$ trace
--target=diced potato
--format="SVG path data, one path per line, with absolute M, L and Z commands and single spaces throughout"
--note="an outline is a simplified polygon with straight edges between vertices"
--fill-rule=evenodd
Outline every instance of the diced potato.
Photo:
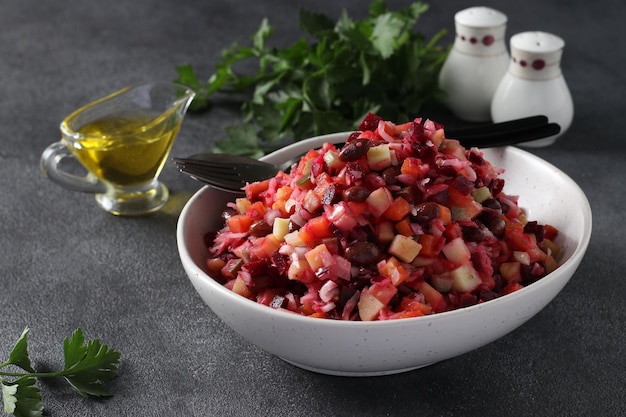
M 472 195 L 475 201 L 479 203 L 481 203 L 486 200 L 490 198 L 491 198 L 491 193 L 488 187 L 487 186 L 483 186 L 481 187 L 476 189 L 472 191 Z
M 521 280 L 520 262 L 515 261 L 513 262 L 506 262 L 502 263 L 499 267 L 499 271 L 503 279 L 507 282 L 520 282 Z
M 380 312 L 385 306 L 380 300 L 368 292 L 365 288 L 361 293 L 360 298 L 357 305 L 358 309 L 359 315 L 362 321 L 370 321 L 375 320 Z
M 235 204 L 237 208 L 238 214 L 242 214 L 246 213 L 247 209 L 251 204 L 249 200 L 246 198 L 241 197 L 243 198 L 238 198 L 235 200 Z
M 232 286 L 232 291 L 247 298 L 250 298 L 253 294 L 246 285 L 242 278 L 238 277 L 234 280 L 233 288 Z
M 273 230 L 272 232 L 278 241 L 283 241 L 286 234 L 289 233 L 289 224 L 290 220 L 287 218 L 275 218 L 273 225 Z
M 513 258 L 519 263 L 527 266 L 530 265 L 530 257 L 528 253 L 523 251 L 513 251 Z
M 300 238 L 300 234 L 297 230 L 292 232 L 291 232 L 284 235 L 283 240 L 288 244 L 292 246 L 306 246 L 306 243 Z
M 442 251 L 448 260 L 452 261 L 455 265 L 459 265 L 469 264 L 471 256 L 469 249 L 461 237 L 457 237 L 451 241 L 446 244 L 442 249 Z
M 422 245 L 416 241 L 411 237 L 406 236 L 402 235 L 396 235 L 392 241 L 388 250 L 389 253 L 406 263 L 411 263 L 419 253 L 422 247 Z
M 391 165 L 392 161 L 390 148 L 388 144 L 381 144 L 383 145 L 373 146 L 368 149 L 367 156 L 368 166 L 373 170 L 381 170 Z
M 324 261 L 325 258 L 329 258 L 332 259 L 332 256 L 324 243 L 318 245 L 314 248 L 310 250 L 304 255 L 309 265 L 313 271 L 316 271 L 324 266 L 325 262 Z
M 466 264 L 458 267 L 450 272 L 450 274 L 453 279 L 452 290 L 459 292 L 470 292 L 475 290 L 482 282 L 482 281 L 477 271 L 470 265 Z
M 379 242 L 384 243 L 388 243 L 392 241 L 395 235 L 394 224 L 390 221 L 381 221 L 377 226 L 377 235 Z
M 376 217 L 381 217 L 384 212 L 389 208 L 393 201 L 393 198 L 389 190 L 385 187 L 381 187 L 371 192 L 365 201 L 368 205 L 371 214 Z

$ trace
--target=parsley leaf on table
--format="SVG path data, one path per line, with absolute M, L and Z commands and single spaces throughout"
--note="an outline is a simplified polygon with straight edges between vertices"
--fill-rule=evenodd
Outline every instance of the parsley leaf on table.
M 352 20 L 344 10 L 336 22 L 324 14 L 299 9 L 299 26 L 313 41 L 302 38 L 283 48 L 270 47 L 267 42 L 275 30 L 265 18 L 247 46 L 234 44 L 224 50 L 214 72 L 205 83 L 200 82 L 192 66 L 188 64 L 177 67 L 178 82 L 193 88 L 197 94 L 190 107 L 191 111 L 209 109 L 218 94 L 242 96 L 242 123 L 226 129 L 226 139 L 213 144 L 215 152 L 238 154 L 259 157 L 278 148 L 287 143 L 318 135 L 354 129 L 368 112 L 376 113 L 389 120 L 408 120 L 415 116 L 425 101 L 443 97 L 438 85 L 438 74 L 449 50 L 437 44 L 447 31 L 441 30 L 430 39 L 413 30 L 419 19 L 428 9 L 428 4 L 417 2 L 397 11 L 389 10 L 384 0 L 372 0 L 367 17 L 361 20 Z M 249 74 L 236 72 L 236 67 L 250 60 L 256 63 L 256 71 Z
M 20 417 L 37 417 L 42 416 L 43 406 L 39 389 L 36 385 L 37 378 L 60 377 L 64 378 L 74 390 L 84 397 L 93 396 L 99 397 L 113 395 L 104 387 L 104 383 L 116 377 L 120 354 L 97 339 L 90 340 L 86 343 L 81 328 L 76 329 L 71 337 L 64 339 L 64 369 L 54 372 L 38 372 L 33 369 L 27 350 L 29 329 L 25 328 L 10 354 L 8 360 L 0 365 L 0 384 L 5 412 Z M 17 367 L 23 371 L 11 372 L 2 369 L 10 366 Z M 9 380 L 5 378 L 13 376 L 14 380 Z

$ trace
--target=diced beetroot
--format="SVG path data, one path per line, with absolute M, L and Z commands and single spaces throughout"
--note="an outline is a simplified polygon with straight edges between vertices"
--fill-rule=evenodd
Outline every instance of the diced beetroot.
M 459 307 L 467 307 L 475 304 L 479 301 L 476 295 L 468 293 L 464 293 L 460 295 L 459 300 Z
M 490 189 L 492 195 L 495 196 L 499 195 L 501 193 L 504 186 L 504 180 L 500 178 L 495 178 L 488 184 L 488 188 Z
M 372 113 L 368 113 L 358 127 L 358 130 L 363 131 L 375 131 L 378 127 L 379 122 L 383 120 L 382 117 Z
M 535 235 L 536 239 L 537 242 L 541 242 L 543 240 L 544 236 L 544 226 L 537 223 L 537 221 L 528 221 L 524 227 L 524 233 L 530 233 Z

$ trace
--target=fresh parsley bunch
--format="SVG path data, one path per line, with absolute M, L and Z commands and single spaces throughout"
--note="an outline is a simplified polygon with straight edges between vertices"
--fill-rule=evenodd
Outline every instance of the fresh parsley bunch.
M 84 397 L 92 396 L 100 397 L 113 395 L 104 386 L 105 382 L 117 376 L 117 367 L 121 355 L 116 351 L 103 344 L 96 338 L 85 343 L 83 332 L 80 328 L 74 331 L 71 337 L 64 340 L 64 369 L 54 372 L 38 372 L 33 369 L 27 350 L 29 329 L 26 327 L 10 354 L 8 361 L 0 364 L 0 384 L 5 412 L 20 417 L 37 417 L 42 416 L 43 406 L 39 389 L 36 385 L 37 378 L 60 377 L 64 378 L 74 390 Z M 3 370 L 11 365 L 22 371 L 12 372 Z M 4 379 L 8 377 L 12 380 Z
M 268 40 L 274 30 L 265 18 L 252 38 L 250 46 L 233 45 L 223 51 L 215 72 L 206 83 L 199 82 L 192 66 L 188 64 L 177 67 L 178 82 L 190 86 L 198 93 L 191 105 L 191 111 L 209 108 L 216 93 L 236 94 L 251 92 L 242 103 L 243 120 L 241 124 L 226 128 L 226 139 L 214 144 L 214 151 L 258 157 L 291 141 L 322 134 L 355 129 L 362 118 L 370 111 L 388 120 L 411 120 L 426 100 L 442 98 L 437 76 L 449 50 L 437 44 L 446 31 L 442 30 L 429 40 L 413 29 L 419 19 L 428 9 L 428 5 L 417 1 L 402 10 L 390 11 L 384 0 L 374 0 L 369 6 L 369 15 L 361 21 L 352 20 L 345 11 L 336 22 L 326 15 L 299 9 L 299 26 L 313 41 L 302 38 L 286 48 L 273 48 L 268 45 Z M 258 63 L 258 70 L 251 74 L 238 74 L 234 67 L 244 61 L 253 60 Z

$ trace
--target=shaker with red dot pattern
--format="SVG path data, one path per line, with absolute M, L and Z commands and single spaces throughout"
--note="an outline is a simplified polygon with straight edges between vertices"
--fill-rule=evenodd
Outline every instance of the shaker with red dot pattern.
M 509 63 L 509 55 L 506 48 L 505 37 L 507 19 L 506 15 L 496 10 L 486 7 L 472 7 L 455 13 L 455 25 L 456 37 L 452 48 L 439 74 L 439 85 L 446 94 L 446 103 L 450 110 L 458 117 L 464 120 L 474 122 L 482 122 L 491 120 L 490 107 L 493 95 L 500 81 L 507 71 Z
M 508 71 L 501 81 L 494 95 L 491 106 L 491 113 L 494 123 L 529 116 L 542 114 L 547 116 L 550 122 L 558 123 L 562 129 L 559 134 L 546 138 L 523 143 L 522 146 L 533 147 L 550 146 L 570 127 L 574 112 L 573 101 L 561 70 L 561 59 L 565 42 L 560 37 L 546 32 L 533 31 L 516 34 L 511 39 L 511 58 Z

